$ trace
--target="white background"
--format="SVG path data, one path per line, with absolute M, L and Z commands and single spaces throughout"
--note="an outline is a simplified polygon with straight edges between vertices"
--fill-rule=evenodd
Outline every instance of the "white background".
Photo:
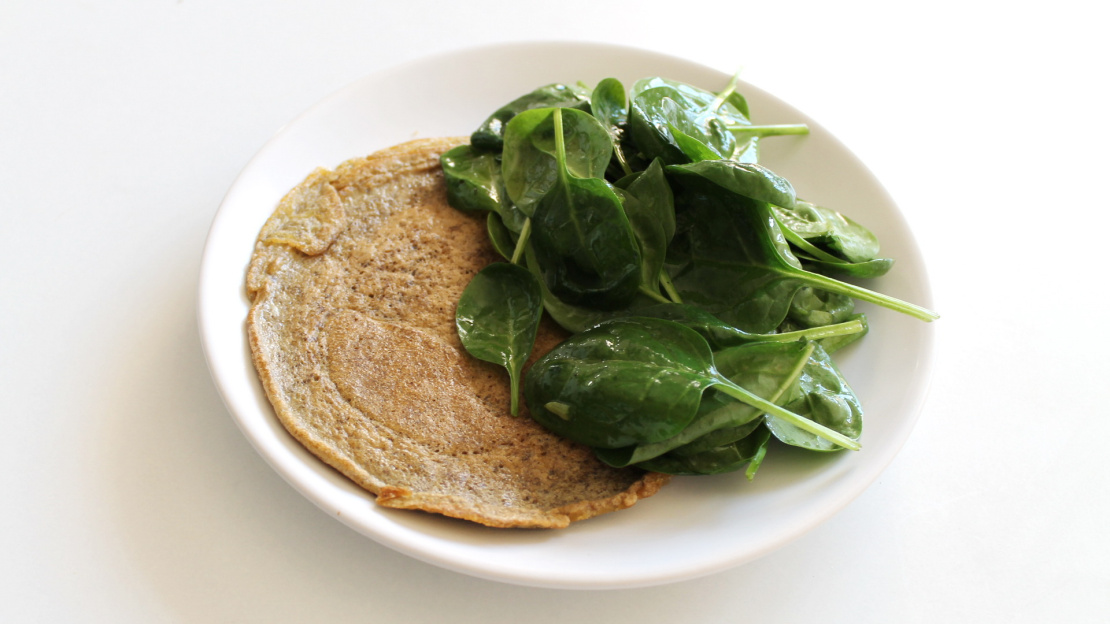
M 699 622 L 1101 622 L 1110 617 L 1110 474 L 1105 457 L 1110 425 L 1107 397 L 1107 201 L 1107 43 L 1093 3 L 892 2 L 472 2 L 318 0 L 229 3 L 197 0 L 6 2 L 0 5 L 0 456 L 0 622 Z M 223 195 L 245 163 L 277 129 L 325 95 L 370 72 L 433 53 L 481 44 L 524 40 L 568 40 L 625 44 L 684 57 L 743 77 L 800 108 L 842 139 L 882 180 L 910 221 L 927 259 L 940 320 L 933 388 L 914 435 L 884 475 L 848 508 L 794 543 L 748 565 L 705 578 L 646 589 L 592 592 L 533 589 L 480 580 L 426 565 L 386 549 L 323 514 L 273 473 L 237 430 L 207 373 L 195 323 L 197 275 L 205 234 Z

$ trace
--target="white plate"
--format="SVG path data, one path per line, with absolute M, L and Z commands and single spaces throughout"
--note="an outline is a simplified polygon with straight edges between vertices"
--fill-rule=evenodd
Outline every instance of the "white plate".
M 376 541 L 424 561 L 475 576 L 525 585 L 565 588 L 611 588 L 644 586 L 693 578 L 732 567 L 768 553 L 818 525 L 859 495 L 891 461 L 911 432 L 926 393 L 932 358 L 932 325 L 866 305 L 873 331 L 863 342 L 837 359 L 866 408 L 861 452 L 824 455 L 775 446 L 752 484 L 740 474 L 678 478 L 660 493 L 630 508 L 553 531 L 498 530 L 421 513 L 383 509 L 366 493 L 310 455 L 278 423 L 255 375 L 243 329 L 248 306 L 243 278 L 258 231 L 283 194 L 318 166 L 333 167 L 341 162 L 412 138 L 468 134 L 498 106 L 545 83 L 582 81 L 589 85 L 613 75 L 629 85 L 643 76 L 660 75 L 714 90 L 722 88 L 730 76 L 709 68 L 657 53 L 606 45 L 539 43 L 503 45 L 454 52 L 410 63 L 366 77 L 328 97 L 286 126 L 253 158 L 230 189 L 215 218 L 206 245 L 200 279 L 198 320 L 212 375 L 233 417 L 258 451 L 290 484 L 329 514 Z M 929 307 L 931 301 L 926 274 L 917 246 L 895 204 L 868 170 L 838 141 L 805 115 L 756 87 L 740 85 L 757 123 L 807 122 L 811 135 L 765 140 L 762 162 L 793 181 L 802 197 L 843 211 L 879 234 L 885 254 L 897 259 L 892 273 L 868 284 L 877 290 Z

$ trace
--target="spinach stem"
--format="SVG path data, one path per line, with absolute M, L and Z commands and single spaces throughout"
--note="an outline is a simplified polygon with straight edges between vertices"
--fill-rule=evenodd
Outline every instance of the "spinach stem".
M 544 408 L 564 420 L 570 420 L 570 409 L 568 405 L 564 403 L 553 401 L 545 403 Z
M 660 272 L 659 280 L 662 286 L 673 303 L 682 304 L 683 302 L 679 294 L 675 288 L 669 274 L 664 270 Z
M 768 334 L 760 335 L 760 340 L 778 342 L 789 342 L 801 339 L 812 340 L 817 340 L 862 332 L 864 328 L 863 323 L 858 319 L 830 325 L 774 334 Z
M 750 460 L 745 471 L 745 477 L 750 482 L 754 480 L 755 473 L 761 465 L 767 451 L 767 445 L 763 444 L 758 449 L 755 456 Z
M 804 135 L 810 133 L 807 125 L 801 124 L 748 125 L 730 124 L 725 127 L 735 135 L 742 135 L 746 137 L 759 137 L 793 135 Z
M 567 169 L 565 139 L 563 134 L 562 109 L 557 107 L 552 112 L 554 131 L 558 182 L 569 202 L 572 196 L 570 180 L 571 175 Z M 587 240 L 579 214 L 571 213 L 570 221 L 579 240 Z
M 817 273 L 796 269 L 802 277 L 812 285 L 833 292 L 845 295 L 905 314 L 923 321 L 930 322 L 939 319 L 939 314 L 922 307 L 845 282 L 840 281 Z
M 715 112 L 720 108 L 727 99 L 735 90 L 738 85 L 740 70 L 738 69 L 736 73 L 734 73 L 724 90 L 719 93 L 711 104 L 708 110 Z
M 655 301 L 662 303 L 671 303 L 673 302 L 669 299 L 656 292 L 651 290 L 642 284 L 639 288 L 639 292 L 650 298 Z
M 760 412 L 751 412 L 749 417 L 737 419 L 735 413 L 724 410 L 719 410 L 700 419 L 696 419 L 674 437 L 655 443 L 636 446 L 629 463 L 632 464 L 654 458 L 676 448 L 686 445 L 703 436 L 726 427 L 736 427 L 744 425 L 759 417 Z M 769 399 L 771 403 L 778 402 L 786 392 L 800 377 L 815 348 L 814 343 L 810 343 L 791 371 L 783 380 Z
M 510 375 L 510 384 L 511 400 L 510 411 L 512 416 L 517 417 L 520 415 L 519 404 L 519 396 L 520 392 L 519 387 L 519 375 Z
M 513 252 L 510 262 L 513 264 L 519 264 L 530 237 L 532 226 L 532 221 L 530 217 L 526 218 L 521 230 L 518 240 Z
M 783 408 L 756 395 L 722 376 L 721 379 L 728 382 L 715 386 L 724 393 L 808 432 L 848 449 L 857 451 L 861 448 L 859 443 L 835 431 Z
M 562 117 L 560 108 L 554 108 L 553 113 L 554 135 L 556 151 L 556 160 L 559 165 L 557 168 L 557 174 L 561 183 L 566 184 L 566 168 L 564 165 L 566 157 L 565 154 L 565 143 L 562 126 Z
M 777 388 L 775 392 L 769 399 L 772 402 L 777 404 L 790 386 L 799 379 L 805 366 L 809 361 L 816 348 L 816 343 L 810 341 L 806 346 L 805 350 L 795 365 L 786 381 Z
M 786 392 L 801 376 L 805 366 L 809 361 L 816 347 L 815 343 L 810 341 L 790 372 L 767 400 L 771 404 L 777 404 Z M 726 426 L 740 426 L 753 419 L 742 422 L 728 421 L 714 422 L 711 418 L 703 422 L 695 421 L 678 435 L 684 437 L 683 445 L 699 437 Z M 740 401 L 759 409 L 758 405 L 752 405 L 749 401 Z M 756 395 L 744 390 L 752 396 Z M 739 386 L 729 380 L 734 385 Z
M 614 138 L 614 152 L 625 176 L 630 175 L 634 172 L 628 163 L 618 142 Z

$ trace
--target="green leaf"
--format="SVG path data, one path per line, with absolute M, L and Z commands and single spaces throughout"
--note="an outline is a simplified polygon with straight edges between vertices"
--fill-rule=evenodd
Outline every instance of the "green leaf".
M 757 163 L 759 159 L 759 137 L 752 137 L 744 141 L 738 142 L 737 148 L 732 159 L 737 162 L 746 163 Z
M 695 332 L 677 324 L 657 319 L 628 318 L 607 321 L 568 339 L 535 363 L 526 377 L 525 397 L 534 419 L 558 434 L 596 448 L 616 448 L 660 441 L 674 436 L 696 416 L 703 390 L 719 383 L 708 344 Z
M 500 180 L 500 163 L 495 154 L 477 150 L 469 145 L 460 145 L 442 154 L 440 160 L 444 173 L 449 203 L 458 210 L 474 212 L 486 211 L 497 212 L 501 210 L 501 203 L 504 193 Z
M 754 426 L 751 432 L 739 439 L 702 449 L 696 452 L 684 447 L 667 454 L 636 464 L 642 469 L 676 475 L 710 475 L 737 471 L 747 466 L 746 475 L 749 481 L 754 477 L 767 451 L 768 443 L 771 437 L 770 430 L 759 420 L 752 422 Z
M 526 216 L 533 216 L 537 203 L 554 188 L 563 169 L 578 178 L 603 178 L 612 154 L 612 141 L 605 127 L 591 115 L 572 109 L 543 108 L 523 112 L 512 119 L 507 126 L 502 161 L 502 175 L 509 198 Z M 557 162 L 555 111 L 559 111 L 562 131 L 559 139 L 565 147 L 562 165 Z
M 517 242 L 516 236 L 504 223 L 500 215 L 491 211 L 487 217 L 487 232 L 491 243 L 496 251 L 507 261 L 511 261 L 513 257 Z
M 712 94 L 707 94 L 709 101 L 701 102 L 695 100 L 690 95 L 670 86 L 660 86 L 641 92 L 633 97 L 629 119 L 629 131 L 638 148 L 649 158 L 661 158 L 665 164 L 689 163 L 692 159 L 675 137 L 675 130 L 685 136 L 687 145 L 698 145 L 696 157 L 704 157 L 707 153 L 716 158 L 728 158 L 736 148 L 736 140 L 715 112 L 707 108 L 712 101 Z
M 537 89 L 514 100 L 495 111 L 471 136 L 471 144 L 480 149 L 491 151 L 500 151 L 503 146 L 503 139 L 506 125 L 517 115 L 527 110 L 539 108 L 562 107 L 571 107 L 585 111 L 589 111 L 589 91 L 576 85 L 552 84 Z
M 627 97 L 622 83 L 614 78 L 606 78 L 599 82 L 594 89 L 591 96 L 591 107 L 593 116 L 603 124 L 609 133 L 613 143 L 614 151 L 613 155 L 616 168 L 626 174 L 632 173 L 632 169 L 622 149 L 622 143 L 624 139 L 628 122 L 629 108 Z
M 794 274 L 782 266 L 792 258 L 785 240 L 765 222 L 751 214 L 755 209 L 743 204 L 753 202 L 712 189 L 707 193 L 684 192 L 676 195 L 676 206 L 680 207 L 678 232 L 668 254 L 669 271 L 673 282 L 684 302 L 701 308 L 730 325 L 750 333 L 770 333 L 784 320 L 795 292 L 804 285 Z
M 464 212 L 476 212 L 487 211 L 499 214 L 507 228 L 516 233 L 520 232 L 526 217 L 510 201 L 502 180 L 500 158 L 492 153 L 478 150 L 468 145 L 462 145 L 445 152 L 441 157 L 441 163 L 444 174 L 448 201 L 451 206 Z
M 607 449 L 655 444 L 680 434 L 698 414 L 705 389 L 716 388 L 725 395 L 773 415 L 805 431 L 825 437 L 847 448 L 859 449 L 858 444 L 840 434 L 782 408 L 731 381 L 715 369 L 713 355 L 704 339 L 694 331 L 671 321 L 634 317 L 609 320 L 566 340 L 534 364 L 525 379 L 525 397 L 534 419 L 555 433 L 596 448 Z
M 569 176 L 540 201 L 535 211 L 532 243 L 544 283 L 554 295 L 566 302 L 601 309 L 617 309 L 628 304 L 639 290 L 641 259 L 639 248 L 618 197 L 604 180 L 593 178 L 582 179 Z
M 893 266 L 893 260 L 888 258 L 878 258 L 870 261 L 855 263 L 821 260 L 799 253 L 797 256 L 806 270 L 832 277 L 842 276 L 846 277 L 867 278 L 879 277 L 887 273 Z
M 763 414 L 763 410 L 750 404 L 738 402 L 725 393 L 709 390 L 704 395 L 696 417 L 680 432 L 668 439 L 617 451 L 598 452 L 599 457 L 614 466 L 637 464 L 664 454 L 686 449 L 686 453 L 693 454 L 734 442 L 750 434 Z M 797 380 L 814 349 L 813 343 L 797 341 L 789 343 L 753 343 L 724 351 L 726 359 L 717 368 L 720 374 L 754 394 L 774 403 L 779 402 Z M 719 355 L 714 354 L 715 363 Z
M 691 100 L 708 109 L 717 111 L 723 119 L 733 124 L 740 124 L 749 123 L 750 113 L 748 105 L 744 97 L 733 88 L 732 80 L 726 87 L 728 95 L 722 100 L 720 95 L 683 82 L 659 77 L 647 77 L 634 82 L 630 97 L 634 97 L 646 90 L 659 87 L 670 87 L 683 94 Z
M 650 158 L 660 157 L 666 164 L 675 164 L 710 158 L 732 158 L 743 148 L 728 128 L 735 126 L 749 125 L 747 103 L 741 95 L 733 91 L 722 99 L 716 94 L 681 82 L 655 77 L 643 79 L 635 83 L 630 94 L 629 132 L 639 149 Z
M 849 297 L 843 294 L 833 293 L 810 287 L 803 287 L 796 292 L 794 297 L 790 304 L 788 315 L 791 320 L 804 327 L 821 327 L 844 322 L 851 318 L 854 313 L 854 301 Z
M 555 141 L 555 158 L 556 180 L 534 206 L 532 242 L 538 269 L 545 285 L 556 297 L 568 303 L 602 309 L 617 309 L 628 304 L 639 290 L 641 259 L 639 247 L 620 200 L 609 183 L 598 177 L 581 177 L 570 169 L 568 151 L 562 124 L 563 109 L 555 109 L 552 113 Z M 582 134 L 585 127 L 581 125 L 570 136 Z
M 702 175 L 695 167 L 715 162 L 708 161 L 687 166 L 669 168 L 681 184 L 682 190 L 676 193 L 676 211 L 679 216 L 679 231 L 668 253 L 669 270 L 676 288 L 685 302 L 700 306 L 729 324 L 752 333 L 770 333 L 782 322 L 798 289 L 808 286 L 866 301 L 927 321 L 937 318 L 936 314 L 918 306 L 819 274 L 803 270 L 800 262 L 793 254 L 767 202 L 756 200 L 718 184 L 722 177 L 713 178 Z
M 522 266 L 504 263 L 494 263 L 481 270 L 470 282 L 460 298 L 456 311 L 456 325 L 459 337 L 465 349 L 476 358 L 504 366 L 509 373 L 511 388 L 511 409 L 513 416 L 519 413 L 519 383 L 522 369 L 532 350 L 543 309 L 540 288 L 533 276 Z
M 594 117 L 611 129 L 620 128 L 627 123 L 629 111 L 627 97 L 622 83 L 614 78 L 606 78 L 599 82 L 592 92 L 591 101 L 591 111 Z
M 754 163 L 744 163 L 728 160 L 712 160 L 680 165 L 667 166 L 667 173 L 675 177 L 680 184 L 692 182 L 703 186 L 706 182 L 719 186 L 721 190 L 776 206 L 793 207 L 796 201 L 796 193 L 791 183 L 764 166 Z
M 701 141 L 694 137 L 671 125 L 670 132 L 674 142 L 688 159 L 690 162 L 699 162 L 705 160 L 720 160 L 724 156 Z
M 666 251 L 676 229 L 673 196 L 659 160 L 655 160 L 647 169 L 623 178 L 615 184 L 621 190 L 623 207 L 638 242 L 641 256 L 641 285 L 661 298 L 660 281 L 666 257 Z
M 839 433 L 852 440 L 858 440 L 861 434 L 863 410 L 859 401 L 829 355 L 819 347 L 810 359 L 797 383 L 793 397 L 782 405 L 790 411 Z M 768 415 L 767 424 L 773 435 L 784 443 L 818 451 L 837 451 L 839 447 L 823 437 L 814 434 L 777 417 Z
M 799 252 L 799 257 L 807 269 L 827 274 L 836 274 L 867 278 L 881 276 L 891 269 L 894 260 L 879 257 L 879 241 L 871 231 L 840 213 L 799 199 L 793 208 L 773 207 L 774 214 L 791 243 Z

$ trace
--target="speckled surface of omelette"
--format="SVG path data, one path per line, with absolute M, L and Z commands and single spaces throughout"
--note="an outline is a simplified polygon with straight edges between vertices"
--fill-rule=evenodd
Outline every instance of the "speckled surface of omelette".
M 527 416 L 510 416 L 508 378 L 503 369 L 468 356 L 460 344 L 454 322 L 455 303 L 475 272 L 499 258 L 488 242 L 484 218 L 458 212 L 447 204 L 438 156 L 466 139 L 428 139 L 410 142 L 343 163 L 333 171 L 319 169 L 287 194 L 261 230 L 247 275 L 247 291 L 251 301 L 247 329 L 255 365 L 276 414 L 288 431 L 315 455 L 369 491 L 385 506 L 433 512 L 497 527 L 559 528 L 575 521 L 627 507 L 659 490 L 667 476 L 605 466 L 586 448 L 549 433 Z M 533 358 L 553 347 L 565 335 L 545 318 Z

